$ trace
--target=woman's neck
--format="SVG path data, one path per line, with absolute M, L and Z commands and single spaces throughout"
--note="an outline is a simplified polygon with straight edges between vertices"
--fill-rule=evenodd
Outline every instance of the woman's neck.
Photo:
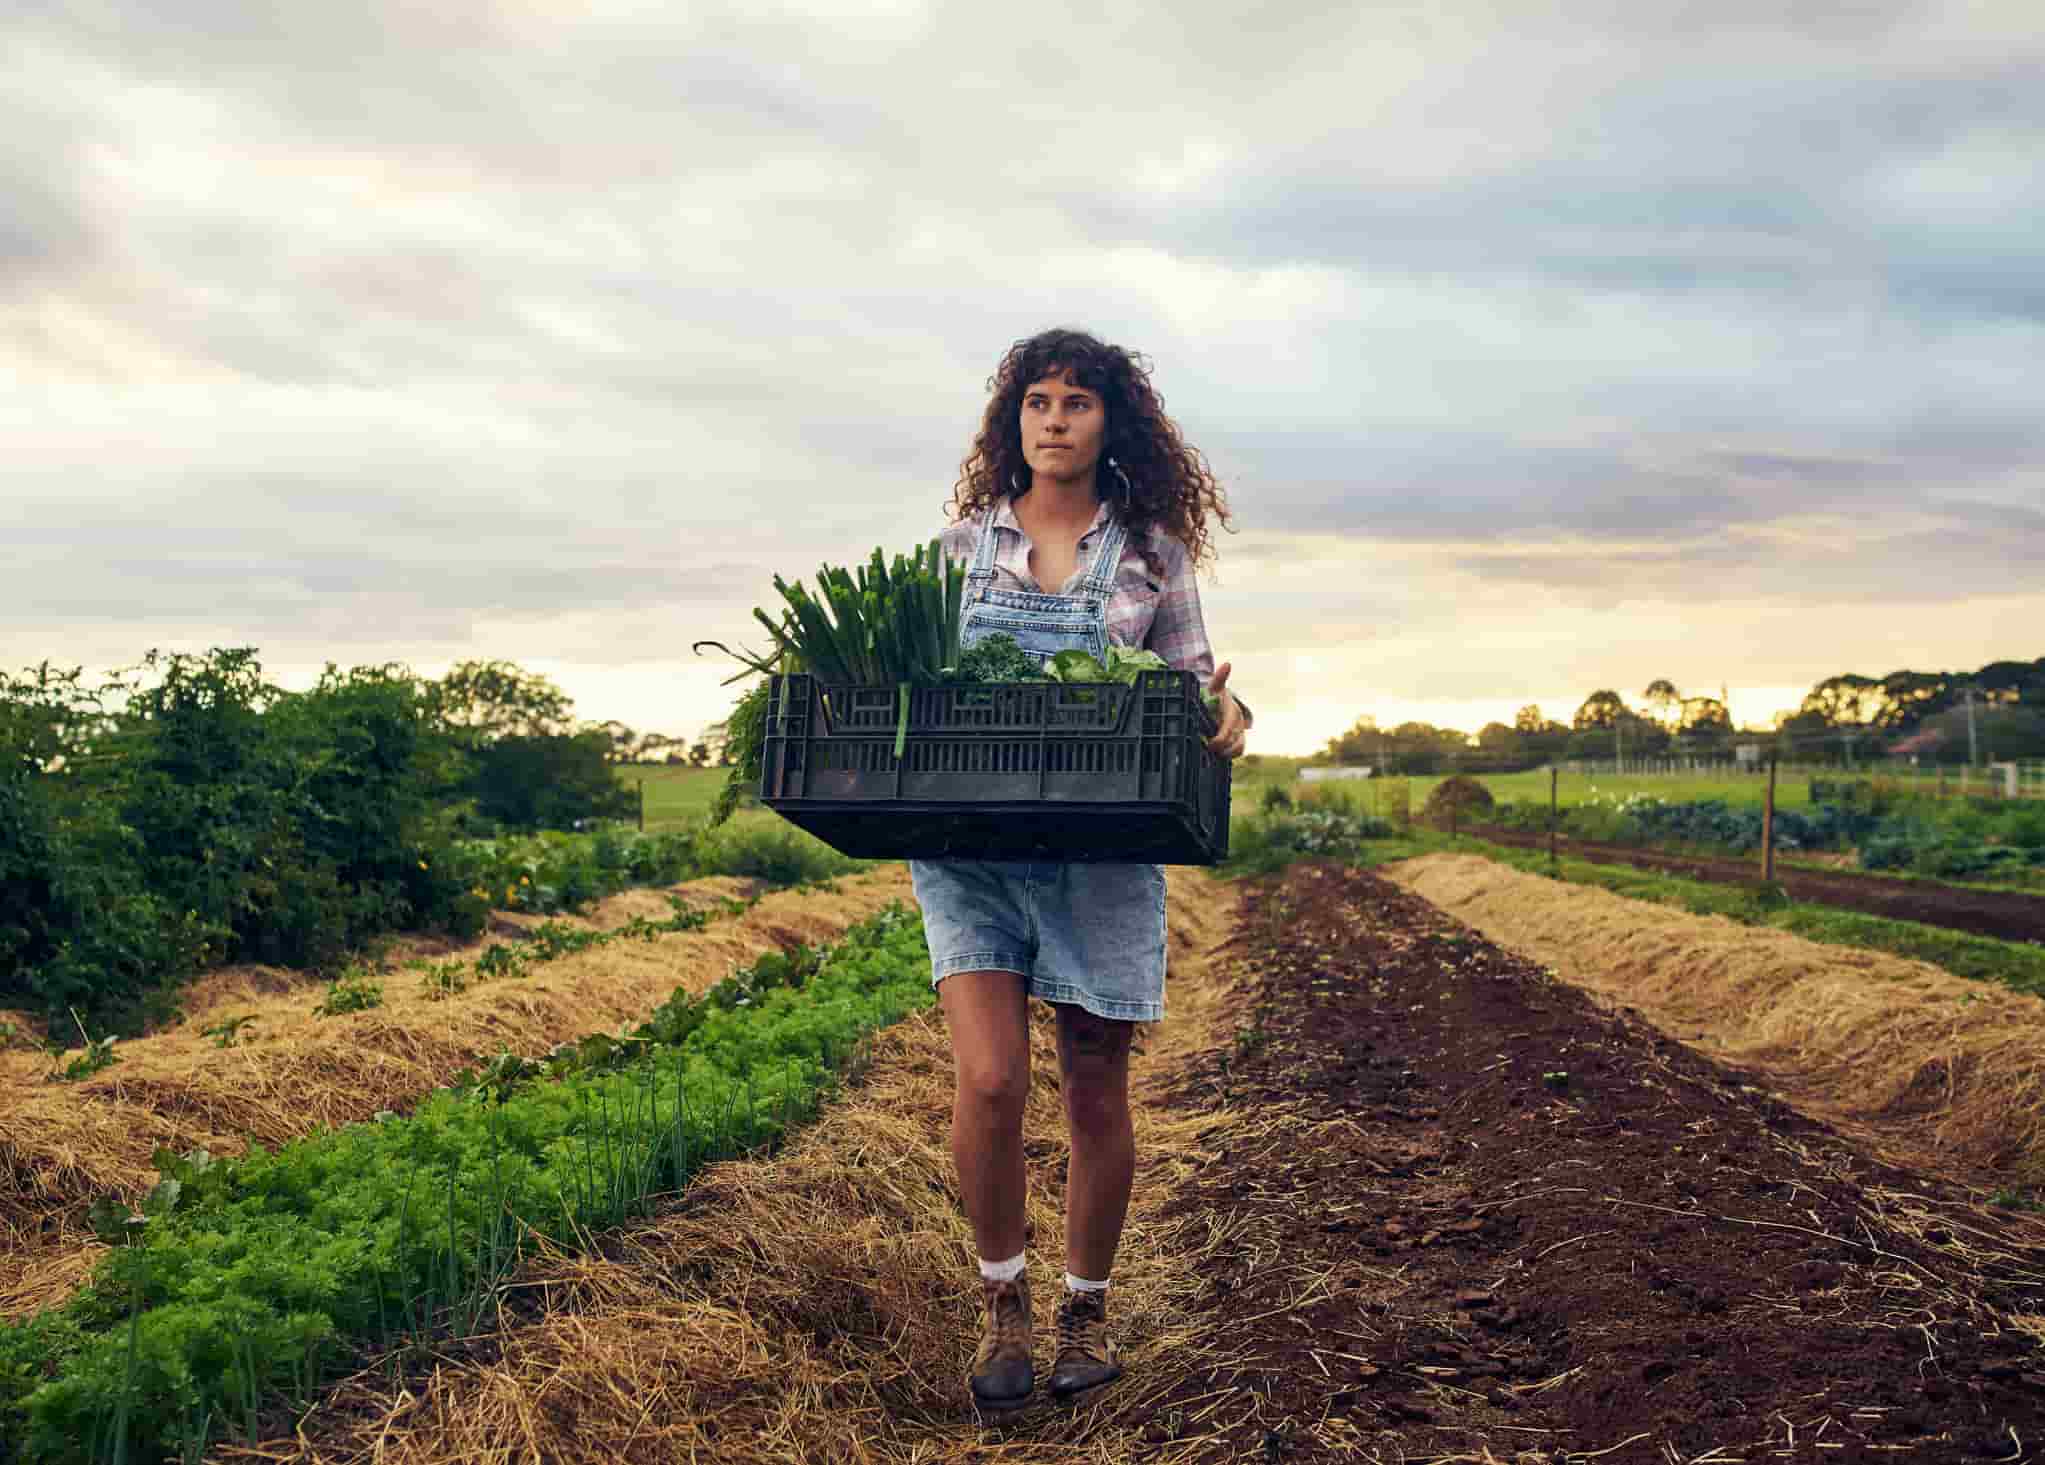
M 1071 528 L 1076 532 L 1083 532 L 1093 521 L 1100 504 L 1092 480 L 1059 480 L 1033 475 L 1032 488 L 1012 501 L 1018 519 L 1052 528 Z

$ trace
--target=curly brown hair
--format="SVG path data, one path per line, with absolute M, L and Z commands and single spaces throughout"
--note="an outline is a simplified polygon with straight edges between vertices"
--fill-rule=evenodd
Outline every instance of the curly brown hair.
M 1151 382 L 1148 358 L 1073 329 L 1053 329 L 1014 343 L 987 384 L 991 395 L 971 452 L 962 464 L 951 503 L 953 522 L 964 521 L 1021 492 L 1014 484 L 1029 484 L 1020 431 L 1020 406 L 1026 387 L 1058 374 L 1102 398 L 1106 427 L 1097 488 L 1155 575 L 1164 573 L 1151 533 L 1159 530 L 1184 544 L 1196 568 L 1214 557 L 1206 523 L 1211 514 L 1226 528 L 1232 525 L 1223 490 L 1199 451 L 1184 442 Z M 1129 491 L 1105 464 L 1111 456 L 1128 479 Z

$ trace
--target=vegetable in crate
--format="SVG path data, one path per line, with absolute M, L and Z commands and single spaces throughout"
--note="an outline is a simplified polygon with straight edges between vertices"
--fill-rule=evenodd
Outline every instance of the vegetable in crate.
M 987 636 L 960 654 L 956 666 L 948 669 L 946 681 L 962 683 L 983 682 L 1024 682 L 1044 679 L 1035 661 L 1023 651 L 1013 637 L 1002 632 Z
M 706 639 L 693 647 L 711 646 L 738 658 L 746 667 L 725 684 L 753 675 L 810 673 L 826 684 L 896 684 L 902 691 L 897 757 L 906 734 L 909 685 L 936 685 L 960 659 L 959 632 L 965 572 L 945 556 L 937 539 L 920 550 L 888 560 L 878 547 L 855 575 L 827 564 L 819 568 L 815 595 L 777 575 L 773 582 L 784 603 L 778 621 L 760 608 L 753 612 L 775 643 L 772 651 L 762 655 Z M 763 684 L 755 702 L 742 701 L 727 725 L 734 762 L 727 789 L 713 814 L 713 823 L 728 815 L 742 791 L 758 779 L 768 719 Z
M 1069 650 L 1058 653 L 1046 665 L 1045 674 L 1051 680 L 1069 684 L 1110 682 L 1133 686 L 1140 672 L 1171 670 L 1160 656 L 1148 649 L 1135 649 L 1111 644 L 1107 649 L 1107 661 L 1105 665 L 1084 650 Z M 1210 713 L 1219 717 L 1219 699 L 1213 692 L 1202 689 L 1202 699 Z

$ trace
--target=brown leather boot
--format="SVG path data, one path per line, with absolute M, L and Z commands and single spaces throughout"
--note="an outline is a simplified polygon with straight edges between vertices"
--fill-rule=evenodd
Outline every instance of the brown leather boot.
M 1034 1364 L 1032 1350 L 1032 1306 L 1027 1273 L 1009 1282 L 982 1281 L 985 1315 L 982 1333 L 969 1382 L 974 1401 L 984 1410 L 1000 1411 L 1025 1405 L 1034 1387 Z
M 1106 1330 L 1106 1291 L 1068 1292 L 1056 1315 L 1057 1351 L 1049 1387 L 1055 1398 L 1065 1399 L 1119 1378 L 1123 1370 L 1117 1346 Z

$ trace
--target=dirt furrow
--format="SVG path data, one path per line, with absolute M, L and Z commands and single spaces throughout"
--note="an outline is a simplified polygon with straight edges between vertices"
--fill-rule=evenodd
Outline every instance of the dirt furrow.
M 1946 884 L 1935 880 L 1833 870 L 1815 870 L 1777 861 L 1774 878 L 1794 900 L 2019 942 L 2045 942 L 2045 895 Z M 1557 837 L 1557 853 L 1599 864 L 1622 864 L 1706 882 L 1758 888 L 1762 884 L 1759 855 L 1730 856 L 1678 853 Z M 1547 850 L 1547 834 L 1476 825 L 1463 831 L 1479 838 L 1528 849 Z
M 1208 1277 L 1199 1307 L 1238 1344 L 1235 1363 L 1192 1372 L 1159 1408 L 1150 1435 L 1162 1449 L 1187 1429 L 1229 1425 L 1210 1458 L 1659 1462 L 2030 1458 L 2045 1437 L 2045 1229 L 2034 1218 L 1990 1209 L 1935 1181 L 1873 1162 L 1837 1134 L 1634 1018 L 1614 1013 L 1378 876 L 1334 866 L 1301 866 L 1250 895 L 1237 948 L 1244 1011 L 1236 1040 L 1185 1071 L 1174 1102 L 1239 1117 L 1211 1133 L 1212 1154 L 1176 1197 L 1179 1213 L 1211 1215 L 1239 1238 Z

